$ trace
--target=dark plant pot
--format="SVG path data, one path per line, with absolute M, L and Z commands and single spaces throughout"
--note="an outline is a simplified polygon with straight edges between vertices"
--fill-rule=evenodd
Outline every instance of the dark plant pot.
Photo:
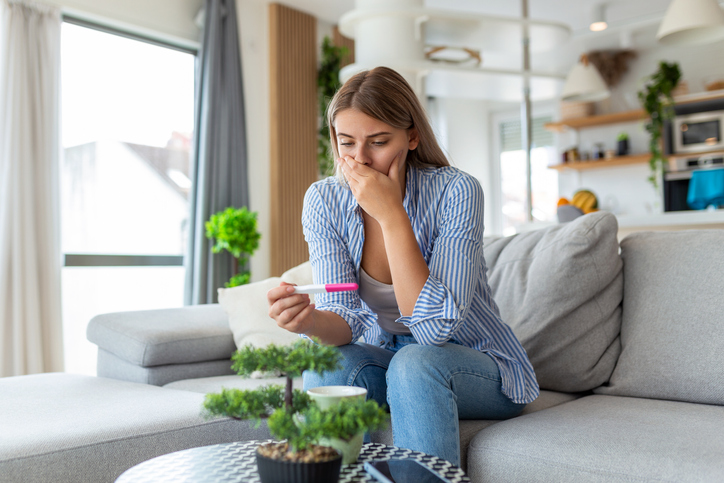
M 340 455 L 335 459 L 318 463 L 306 463 L 280 460 L 268 458 L 257 453 L 256 457 L 258 472 L 262 483 L 338 483 L 342 462 L 342 456 Z
M 626 140 L 621 140 L 617 142 L 617 155 L 619 156 L 623 156 L 629 154 L 629 143 L 628 139 L 624 139 Z

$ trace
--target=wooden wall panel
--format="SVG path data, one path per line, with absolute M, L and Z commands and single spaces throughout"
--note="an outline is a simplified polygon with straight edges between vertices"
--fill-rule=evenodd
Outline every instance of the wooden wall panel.
M 308 260 L 308 249 L 302 233 L 301 218 L 304 195 L 310 184 L 317 180 L 317 101 L 316 72 L 317 68 L 316 19 L 312 16 L 279 4 L 270 4 L 270 83 L 271 133 L 270 172 L 271 184 L 270 249 L 270 272 L 272 276 L 279 276 L 286 270 Z

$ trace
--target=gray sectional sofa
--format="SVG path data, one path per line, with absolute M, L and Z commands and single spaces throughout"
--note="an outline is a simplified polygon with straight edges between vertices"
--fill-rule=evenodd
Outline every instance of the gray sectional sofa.
M 724 231 L 645 232 L 630 235 L 618 244 L 616 217 L 599 211 L 566 224 L 485 242 L 489 281 L 504 319 L 511 325 L 528 352 L 542 388 L 541 397 L 527 407 L 523 415 L 508 421 L 460 421 L 463 466 L 473 481 L 724 481 Z M 176 309 L 108 314 L 95 317 L 88 326 L 88 338 L 99 346 L 98 377 L 51 374 L 0 379 L 0 482 L 112 481 L 125 469 L 158 455 L 194 446 L 269 437 L 264 426 L 222 419 L 209 421 L 199 416 L 203 394 L 224 387 L 249 387 L 270 382 L 264 379 L 244 379 L 231 375 L 229 359 L 236 346 L 227 313 L 217 304 Z M 392 444 L 390 432 L 372 434 L 374 441 Z

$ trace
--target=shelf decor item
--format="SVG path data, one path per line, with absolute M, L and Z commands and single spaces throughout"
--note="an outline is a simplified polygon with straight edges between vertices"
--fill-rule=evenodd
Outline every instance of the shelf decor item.
M 229 417 L 240 420 L 266 420 L 271 435 L 282 441 L 259 445 L 257 449 L 257 465 L 262 483 L 282 481 L 292 483 L 314 483 L 337 482 L 342 464 L 342 454 L 333 448 L 317 444 L 322 438 L 338 438 L 350 440 L 360 433 L 385 428 L 389 415 L 372 399 L 346 398 L 326 409 L 322 409 L 307 393 L 293 388 L 293 378 L 299 378 L 306 369 L 318 373 L 336 370 L 342 357 L 338 348 L 321 344 L 318 340 L 311 341 L 300 339 L 291 345 L 281 346 L 274 344 L 259 348 L 247 345 L 236 351 L 232 358 L 232 369 L 244 378 L 256 373 L 281 373 L 286 379 L 285 386 L 275 385 L 265 386 L 254 390 L 224 389 L 219 393 L 207 394 L 203 406 L 206 417 Z
M 257 230 L 257 213 L 248 211 L 246 207 L 239 208 L 229 207 L 226 210 L 213 214 L 205 224 L 206 235 L 214 244 L 212 248 L 212 253 L 219 253 L 225 249 L 233 256 L 233 277 L 224 285 L 229 288 L 249 283 L 251 275 L 250 270 L 239 271 L 245 267 L 249 257 L 257 250 L 261 235 Z
M 629 135 L 625 132 L 621 132 L 617 137 L 617 156 L 624 156 L 629 154 Z
M 650 117 L 644 126 L 650 137 L 649 147 L 651 156 L 649 162 L 651 174 L 648 178 L 654 188 L 658 188 L 659 183 L 658 179 L 666 160 L 663 155 L 661 140 L 665 121 L 672 118 L 674 114 L 673 107 L 674 103 L 672 92 L 678 84 L 681 78 L 681 73 L 678 63 L 661 61 L 657 71 L 650 77 L 643 90 L 638 92 L 638 96 L 643 108 Z

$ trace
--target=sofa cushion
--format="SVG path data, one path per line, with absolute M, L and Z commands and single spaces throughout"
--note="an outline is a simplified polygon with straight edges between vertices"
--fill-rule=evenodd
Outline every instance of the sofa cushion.
M 216 361 L 230 358 L 235 348 L 226 313 L 217 303 L 179 308 L 111 313 L 96 316 L 89 322 L 87 330 L 87 339 L 106 351 L 129 363 L 143 367 L 204 361 Z
M 229 375 L 227 376 L 218 376 L 197 378 L 180 380 L 164 385 L 165 388 L 197 392 L 205 394 L 221 392 L 223 388 L 230 389 L 250 390 L 270 385 L 276 385 L 285 386 L 286 382 L 286 377 L 277 377 L 262 379 L 246 378 L 235 375 Z M 292 379 L 293 388 L 302 390 L 303 386 L 302 377 Z
M 483 430 L 472 439 L 468 451 L 468 474 L 473 481 L 501 482 L 506 481 L 602 482 L 619 481 L 669 481 L 685 482 L 724 481 L 724 407 L 669 401 L 592 395 L 542 411 L 501 422 Z
M 497 423 L 499 423 L 503 420 L 459 420 L 459 426 L 460 446 L 461 450 L 460 454 L 461 458 L 460 467 L 465 471 L 467 467 L 468 455 L 468 448 L 471 440 L 482 430 Z M 522 415 L 533 413 L 577 399 L 579 395 L 542 390 L 539 397 L 531 403 L 525 406 Z M 391 426 L 386 427 L 388 428 L 371 433 L 371 441 L 377 443 L 389 445 L 394 445 Z
M 205 395 L 110 379 L 67 374 L 41 374 L 37 375 L 0 378 L 0 482 L 46 483 L 111 482 L 130 467 L 157 456 L 193 447 L 255 439 L 266 439 L 270 436 L 266 425 L 257 425 L 252 421 L 237 421 L 226 418 L 208 420 L 200 413 Z
M 692 230 L 673 232 L 643 232 L 630 235 L 621 241 L 621 251 L 624 264 L 624 293 L 621 335 L 622 351 L 608 386 L 596 390 L 602 394 L 667 399 L 724 405 L 724 298 L 721 293 L 724 286 L 724 230 Z
M 261 281 L 227 289 L 218 289 L 218 301 L 228 315 L 229 323 L 237 349 L 247 344 L 256 347 L 264 347 L 271 343 L 282 345 L 288 345 L 298 340 L 299 336 L 279 327 L 273 319 L 269 317 L 268 312 L 267 292 L 271 289 L 278 286 L 282 280 L 286 282 L 301 285 L 312 283 L 311 263 L 307 262 L 285 272 L 281 277 L 272 277 Z
M 604 212 L 595 212 L 578 218 L 568 223 L 494 240 L 488 243 L 484 250 L 491 289 L 504 321 L 511 326 L 527 352 L 535 371 L 541 388 L 565 392 L 581 392 L 595 388 L 608 380 L 620 351 L 618 337 L 621 318 L 621 301 L 623 288 L 622 265 L 617 238 L 618 225 L 614 215 Z
M 231 368 L 232 364 L 230 357 L 213 361 L 202 361 L 189 363 L 167 364 L 147 367 L 133 364 L 99 347 L 97 358 L 97 376 L 153 385 L 162 386 L 174 381 L 182 379 L 234 374 Z

